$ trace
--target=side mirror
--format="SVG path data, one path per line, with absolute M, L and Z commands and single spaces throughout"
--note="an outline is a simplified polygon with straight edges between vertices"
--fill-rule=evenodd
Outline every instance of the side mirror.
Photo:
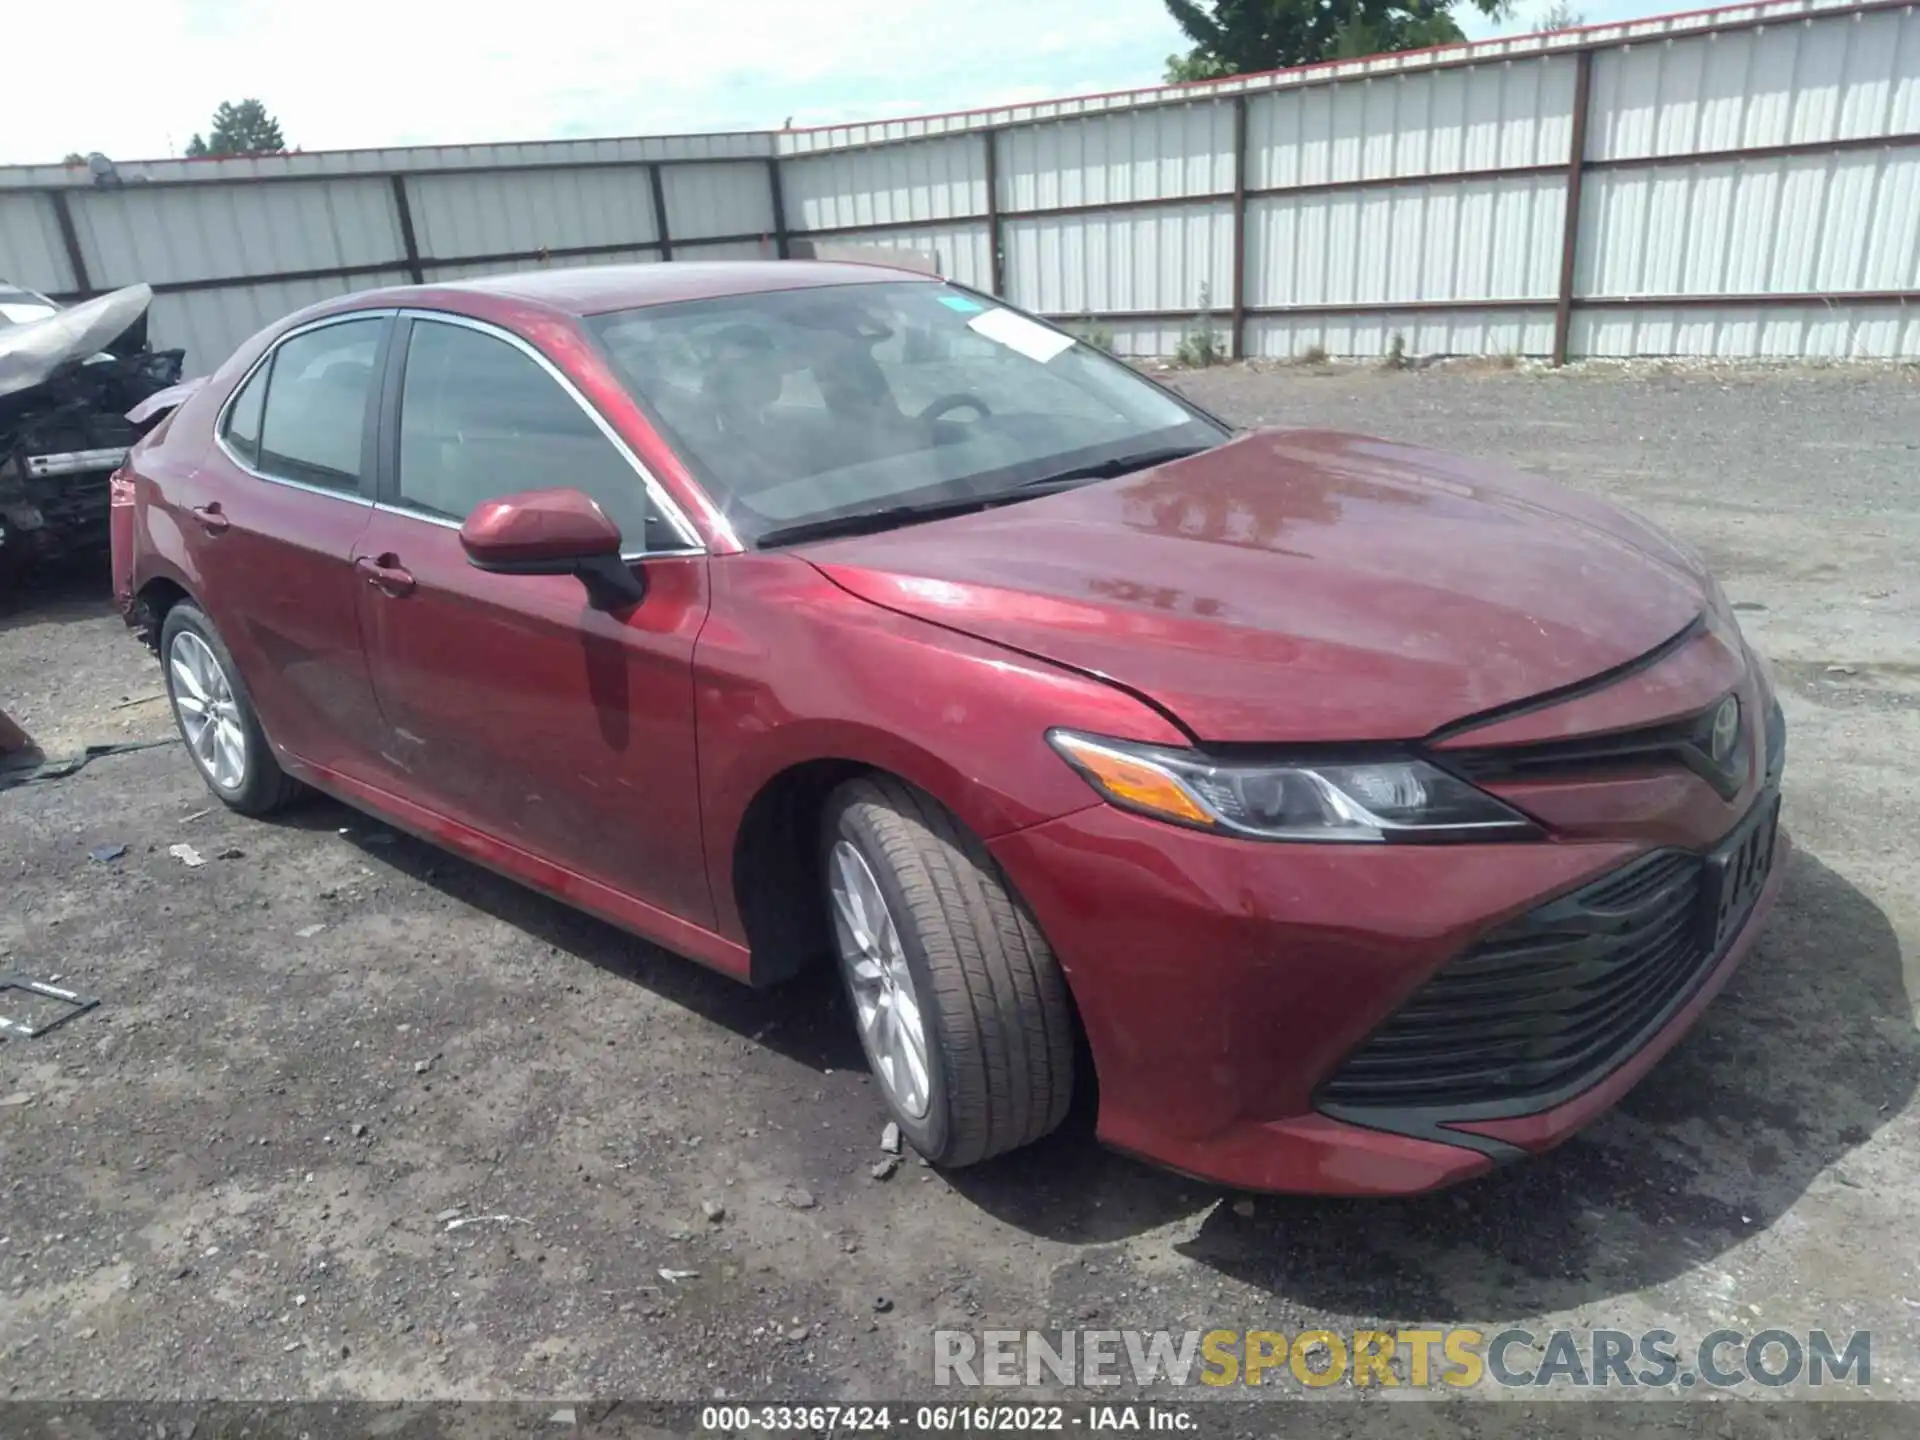
M 577 489 L 561 488 L 517 493 L 484 502 L 471 513 L 460 529 L 461 544 L 475 568 L 502 574 L 574 574 L 583 580 L 593 607 L 611 610 L 638 603 L 645 595 L 644 581 L 620 559 L 622 537 L 619 529 L 592 498 Z

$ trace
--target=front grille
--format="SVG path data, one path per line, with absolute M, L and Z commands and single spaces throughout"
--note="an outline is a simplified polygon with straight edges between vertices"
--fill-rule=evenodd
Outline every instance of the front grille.
M 1348 1059 L 1320 1091 L 1320 1103 L 1329 1111 L 1504 1106 L 1532 1100 L 1551 1105 L 1559 1094 L 1583 1089 L 1635 1048 L 1691 988 L 1711 959 L 1712 943 L 1700 924 L 1706 859 L 1694 854 L 1663 850 L 1536 909 L 1492 934 L 1442 968 Z
M 1748 773 L 1747 725 L 1743 721 L 1737 746 L 1718 763 L 1713 759 L 1712 736 L 1715 713 L 1722 702 L 1718 700 L 1698 713 L 1676 721 L 1609 734 L 1482 749 L 1462 749 L 1445 752 L 1450 766 L 1475 783 L 1540 780 L 1678 765 L 1695 771 L 1724 798 L 1731 798 L 1740 788 Z

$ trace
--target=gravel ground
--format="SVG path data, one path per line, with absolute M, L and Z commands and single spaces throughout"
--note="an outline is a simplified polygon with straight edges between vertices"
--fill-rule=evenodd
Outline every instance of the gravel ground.
M 0 794 L 0 965 L 102 997 L 101 1007 L 41 1039 L 0 1044 L 0 1381 L 8 1398 L 896 1397 L 929 1393 L 931 1327 L 1352 1328 L 1378 1322 L 1664 1327 L 1695 1341 L 1715 1327 L 1874 1330 L 1874 1392 L 1920 1399 L 1920 1251 L 1909 1228 L 1920 1181 L 1920 959 L 1920 370 L 1520 373 L 1439 368 L 1411 373 L 1220 370 L 1180 381 L 1235 421 L 1351 428 L 1511 461 L 1631 504 L 1703 550 L 1779 673 L 1791 727 L 1787 817 L 1801 847 L 1771 932 L 1698 1028 L 1618 1109 L 1554 1154 L 1437 1197 L 1370 1203 L 1238 1198 L 1099 1150 L 1083 1116 L 1040 1148 L 950 1176 L 913 1162 L 873 1179 L 882 1116 L 828 975 L 756 994 L 324 801 L 267 824 L 218 811 L 177 748 L 105 757 L 70 778 Z M 83 573 L 0 618 L 0 702 L 51 750 L 169 734 L 155 665 L 111 614 L 99 576 Z M 184 841 L 206 858 L 194 869 L 168 853 Z

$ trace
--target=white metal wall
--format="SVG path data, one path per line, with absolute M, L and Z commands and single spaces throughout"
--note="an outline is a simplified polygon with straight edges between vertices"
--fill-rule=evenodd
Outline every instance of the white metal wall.
M 1575 294 L 1638 301 L 1634 306 L 1575 309 L 1572 347 L 1582 355 L 1653 354 L 1786 357 L 1920 357 L 1920 304 L 1895 297 L 1920 290 L 1920 21 L 1912 5 L 1828 15 L 1817 20 L 1602 51 L 1595 54 L 1585 159 L 1591 165 L 1580 215 Z M 1798 296 L 1804 303 L 1752 303 Z
M 972 217 L 967 236 L 989 247 L 922 245 L 954 256 L 948 272 L 975 285 L 999 252 L 999 288 L 1014 303 L 1111 336 L 1123 353 L 1168 354 L 1193 329 L 1237 330 L 1247 355 L 1378 355 L 1399 341 L 1410 353 L 1641 354 L 1914 356 L 1920 337 L 1920 28 L 1912 4 L 1783 1 L 1190 87 L 777 136 L 794 230 L 904 244 L 903 221 Z M 1583 128 L 1575 249 L 1565 249 L 1574 146 Z
M 663 259 L 662 214 L 674 260 L 760 259 L 776 253 L 771 136 L 753 134 L 309 154 L 216 161 L 171 161 L 119 166 L 119 183 L 102 186 L 60 166 L 0 170 L 0 277 L 49 293 L 99 292 L 142 280 L 157 289 L 149 329 L 156 344 L 186 348 L 190 372 L 208 371 L 261 326 L 324 298 L 376 287 L 569 264 L 649 263 Z M 72 226 L 72 253 L 61 230 L 60 207 Z
M 1741 7 L 1178 87 L 809 131 L 323 154 L 123 167 L 124 185 L 104 189 L 56 166 L 0 171 L 0 276 L 54 293 L 154 282 L 154 334 L 206 368 L 257 326 L 320 296 L 412 278 L 449 278 L 521 266 L 764 257 L 799 239 L 927 254 L 951 278 L 1112 338 L 1123 353 L 1167 354 L 1203 325 L 1252 356 L 1379 355 L 1399 340 L 1410 353 L 1920 357 L 1920 15 L 1905 0 L 1763 0 Z
M 824 232 L 834 235 L 856 229 L 861 244 L 933 255 L 944 275 L 984 290 L 993 289 L 990 228 L 986 220 L 987 198 L 986 152 L 978 137 L 913 141 L 874 150 L 788 157 L 781 161 L 781 181 L 786 216 L 795 236 Z
M 943 231 L 912 233 L 956 278 L 991 289 L 997 236 L 999 288 L 1015 303 L 1110 335 L 1124 353 L 1169 354 L 1195 328 L 1230 331 L 1239 295 L 1239 339 L 1247 355 L 1383 354 L 1398 338 L 1410 353 L 1554 353 L 1583 65 L 1587 73 L 1578 216 L 1562 344 L 1567 354 L 1914 355 L 1920 329 L 1920 24 L 1911 5 L 1784 2 L 1179 89 L 778 136 L 794 230 L 907 244 L 906 221 L 946 220 Z

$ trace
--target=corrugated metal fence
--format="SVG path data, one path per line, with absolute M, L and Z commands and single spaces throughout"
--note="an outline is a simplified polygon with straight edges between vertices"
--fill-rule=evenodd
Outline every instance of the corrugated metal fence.
M 535 266 L 675 259 L 736 259 L 776 253 L 782 231 L 771 138 L 755 134 L 317 153 L 217 161 L 164 161 L 119 166 L 118 183 L 96 184 L 77 166 L 0 169 L 0 277 L 67 299 L 145 280 L 157 291 L 150 330 L 159 344 L 186 347 L 191 370 L 209 370 L 259 327 L 306 304 L 347 291 Z
M 1236 355 L 1380 355 L 1399 337 L 1409 353 L 1920 357 L 1920 19 L 1911 0 L 1776 0 L 1764 4 L 1182 86 L 919 119 L 784 132 L 356 152 L 122 166 L 115 185 L 58 167 L 0 169 L 0 277 L 70 296 L 146 279 L 156 287 L 155 334 L 205 369 L 261 324 L 317 298 L 351 289 L 534 265 L 788 255 L 810 240 L 927 252 L 952 277 L 1036 311 L 1105 331 L 1124 354 L 1168 354 L 1198 328 Z

